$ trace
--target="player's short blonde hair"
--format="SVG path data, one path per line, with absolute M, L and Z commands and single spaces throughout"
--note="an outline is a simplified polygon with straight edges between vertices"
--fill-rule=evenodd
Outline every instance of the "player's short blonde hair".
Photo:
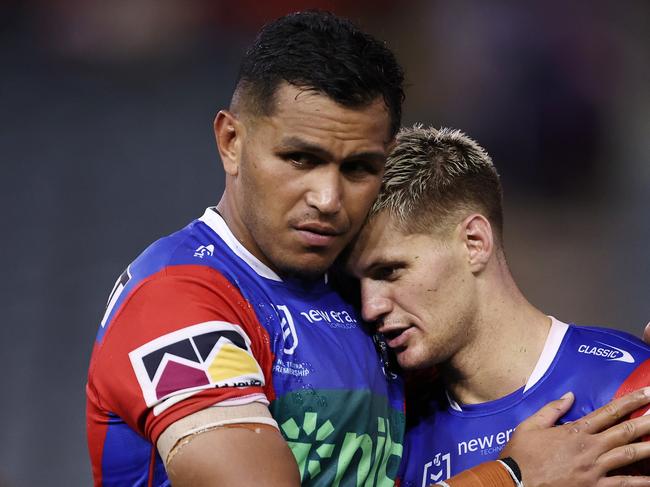
M 401 130 L 397 135 L 396 146 L 388 158 L 382 188 L 370 214 L 370 218 L 386 210 L 396 219 L 401 229 L 413 233 L 427 233 L 447 230 L 469 212 L 478 212 L 489 220 L 499 242 L 503 232 L 502 191 L 499 176 L 486 150 L 461 131 L 448 128 L 423 128 L 420 124 Z

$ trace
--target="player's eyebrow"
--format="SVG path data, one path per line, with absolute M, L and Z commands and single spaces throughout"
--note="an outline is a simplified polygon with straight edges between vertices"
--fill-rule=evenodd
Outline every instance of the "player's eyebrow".
M 321 159 L 330 161 L 335 159 L 334 155 L 329 151 L 323 147 L 309 142 L 295 136 L 291 136 L 281 139 L 279 149 L 283 151 L 290 150 L 292 151 L 303 152 L 314 155 Z M 355 160 L 360 160 L 383 164 L 386 159 L 386 153 L 379 151 L 363 151 L 348 155 L 345 159 L 346 161 Z
M 356 275 L 357 278 L 370 276 L 374 274 L 378 269 L 385 267 L 403 267 L 406 265 L 404 261 L 398 259 L 387 257 L 378 257 L 380 258 L 373 259 L 372 262 L 364 266 L 360 269 L 358 269 L 358 274 L 353 272 L 352 274 Z

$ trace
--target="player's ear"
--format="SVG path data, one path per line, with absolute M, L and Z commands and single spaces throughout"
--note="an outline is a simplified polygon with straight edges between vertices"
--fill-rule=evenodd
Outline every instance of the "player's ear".
M 242 123 L 232 112 L 226 110 L 222 110 L 218 112 L 213 124 L 215 137 L 225 173 L 231 176 L 237 175 L 240 161 L 244 131 L 244 127 Z
M 468 216 L 460 223 L 461 236 L 467 252 L 467 256 L 471 271 L 475 273 L 484 269 L 492 255 L 494 251 L 494 235 L 489 221 L 481 214 L 476 213 Z

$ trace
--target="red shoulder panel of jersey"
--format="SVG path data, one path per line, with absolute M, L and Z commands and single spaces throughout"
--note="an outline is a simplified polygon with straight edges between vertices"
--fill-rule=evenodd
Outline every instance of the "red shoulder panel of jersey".
M 102 342 L 95 345 L 89 370 L 88 399 L 98 409 L 118 415 L 132 428 L 155 444 L 159 435 L 173 422 L 187 415 L 226 400 L 252 401 L 262 393 L 270 401 L 274 399 L 271 379 L 272 357 L 267 330 L 262 327 L 250 305 L 233 285 L 217 271 L 206 266 L 183 265 L 168 267 L 142 281 L 132 291 L 117 311 Z

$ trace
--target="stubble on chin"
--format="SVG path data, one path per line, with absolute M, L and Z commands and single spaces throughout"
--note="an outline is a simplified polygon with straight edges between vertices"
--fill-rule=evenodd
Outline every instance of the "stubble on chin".
M 285 278 L 290 278 L 310 280 L 314 280 L 320 278 L 325 275 L 331 266 L 332 265 L 305 265 L 303 266 L 293 265 L 289 263 L 284 263 L 278 266 L 279 275 Z

